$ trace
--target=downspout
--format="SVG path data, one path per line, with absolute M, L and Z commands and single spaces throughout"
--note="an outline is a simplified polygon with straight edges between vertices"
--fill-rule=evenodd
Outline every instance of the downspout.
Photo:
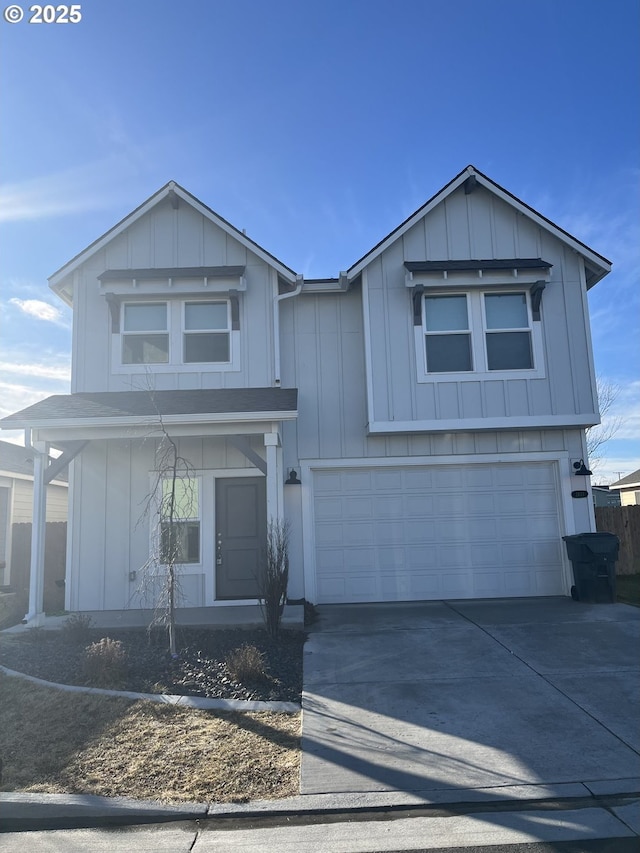
M 280 345 L 279 303 L 283 300 L 299 295 L 302 289 L 303 283 L 303 275 L 296 275 L 296 288 L 290 292 L 276 295 L 274 299 L 273 327 L 274 335 L 274 385 L 279 388 L 281 384 Z M 277 286 L 277 278 L 276 280 L 276 288 Z

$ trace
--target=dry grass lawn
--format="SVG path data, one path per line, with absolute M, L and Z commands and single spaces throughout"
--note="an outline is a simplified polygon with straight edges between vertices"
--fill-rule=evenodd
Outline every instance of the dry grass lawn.
M 226 713 L 191 710 L 147 702 L 69 693 L 41 687 L 0 673 L 0 757 L 2 761 L 2 791 L 90 794 L 173 801 L 219 802 L 291 796 L 298 793 L 300 716 L 265 713 Z

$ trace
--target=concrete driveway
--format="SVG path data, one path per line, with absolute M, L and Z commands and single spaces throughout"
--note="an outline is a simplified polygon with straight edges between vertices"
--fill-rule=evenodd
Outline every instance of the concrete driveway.
M 536 786 L 585 783 L 593 793 L 615 793 L 638 790 L 640 782 L 640 654 L 640 609 L 625 605 L 585 604 L 562 598 L 376 605 L 340 605 L 319 608 L 320 617 L 305 647 L 303 709 L 303 749 L 301 794 L 398 791 L 417 792 L 455 791 Z

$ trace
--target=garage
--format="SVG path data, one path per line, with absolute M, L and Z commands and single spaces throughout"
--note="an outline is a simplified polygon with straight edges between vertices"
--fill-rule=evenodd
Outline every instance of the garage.
M 324 468 L 313 470 L 313 520 L 315 535 L 315 564 L 317 603 L 335 603 L 561 595 L 567 593 L 563 579 L 562 525 L 556 467 L 554 462 Z

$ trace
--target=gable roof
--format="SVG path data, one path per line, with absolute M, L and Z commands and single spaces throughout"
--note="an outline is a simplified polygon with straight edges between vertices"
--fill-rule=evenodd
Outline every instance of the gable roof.
M 624 487 L 640 486 L 640 469 L 639 469 L 610 485 L 609 489 L 616 489 Z
M 181 200 L 189 205 L 236 240 L 242 245 L 277 270 L 280 276 L 292 283 L 296 282 L 298 276 L 294 271 L 174 181 L 170 181 L 134 210 L 50 276 L 49 285 L 67 304 L 72 305 L 72 293 L 69 288 L 64 287 L 65 280 L 71 273 L 112 240 L 164 200 L 169 198 L 173 204 L 179 204 Z
M 587 288 L 592 287 L 611 270 L 611 262 L 603 256 L 597 253 L 492 180 L 472 165 L 468 166 L 356 262 L 347 271 L 348 280 L 354 280 L 362 271 L 368 265 L 427 214 L 470 179 L 484 187 L 552 234 L 558 239 L 576 251 L 584 258 L 587 269 Z

